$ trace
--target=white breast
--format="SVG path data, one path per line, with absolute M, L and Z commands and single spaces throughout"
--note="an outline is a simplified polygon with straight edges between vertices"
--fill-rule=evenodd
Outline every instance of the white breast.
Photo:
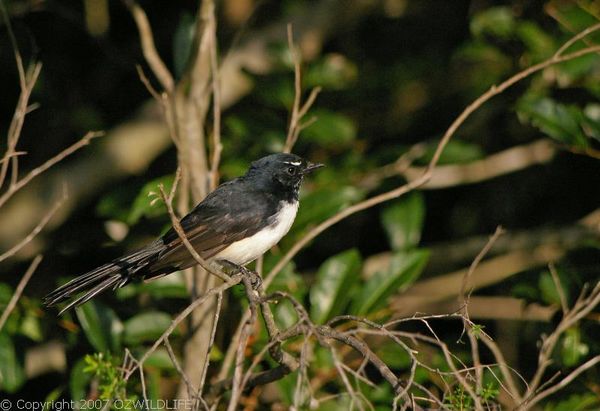
M 274 219 L 278 224 L 267 227 L 250 237 L 233 243 L 215 256 L 214 259 L 224 259 L 239 265 L 244 265 L 254 260 L 259 257 L 279 242 L 284 235 L 288 232 L 292 225 L 297 213 L 299 202 L 297 201 L 291 203 L 285 202 Z

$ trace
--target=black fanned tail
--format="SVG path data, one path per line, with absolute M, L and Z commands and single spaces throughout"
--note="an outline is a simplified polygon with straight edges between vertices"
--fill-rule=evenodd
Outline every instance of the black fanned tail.
M 76 295 L 83 293 L 75 298 L 65 307 L 60 311 L 59 315 L 72 307 L 81 305 L 93 298 L 97 295 L 109 289 L 116 289 L 128 284 L 133 277 L 145 278 L 147 275 L 151 277 L 156 273 L 149 272 L 145 272 L 145 268 L 149 265 L 163 248 L 163 244 L 160 240 L 148 246 L 129 255 L 124 256 L 77 277 L 66 283 L 47 295 L 44 299 L 45 306 L 52 306 L 69 299 Z

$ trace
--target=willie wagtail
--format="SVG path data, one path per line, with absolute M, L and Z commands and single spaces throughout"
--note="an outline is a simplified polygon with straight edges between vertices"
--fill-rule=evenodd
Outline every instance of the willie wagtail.
M 181 220 L 181 225 L 191 244 L 203 259 L 229 266 L 243 266 L 256 259 L 275 245 L 289 230 L 295 218 L 299 204 L 298 197 L 300 185 L 305 175 L 324 165 L 311 163 L 296 155 L 280 153 L 267 156 L 253 162 L 245 175 L 220 185 Z M 61 312 L 84 303 L 107 289 L 121 287 L 136 279 L 146 280 L 169 274 L 195 265 L 196 261 L 182 242 L 175 230 L 171 228 L 166 234 L 140 250 L 114 260 L 74 279 L 63 285 L 45 297 L 44 303 L 50 306 L 66 300 L 77 294 L 83 293 L 70 302 Z

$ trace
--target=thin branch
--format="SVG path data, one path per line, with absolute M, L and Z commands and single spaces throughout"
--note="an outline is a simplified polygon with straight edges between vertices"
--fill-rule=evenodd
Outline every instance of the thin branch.
M 570 47 L 575 43 L 580 40 L 592 33 L 596 31 L 600 30 L 600 22 L 587 28 L 577 34 L 571 38 L 566 42 L 555 52 L 554 57 L 557 57 L 561 55 Z
M 466 288 L 468 283 L 479 264 L 488 253 L 497 240 L 505 231 L 501 226 L 498 226 L 494 233 L 490 238 L 484 247 L 475 258 L 470 266 L 468 270 L 463 277 L 459 298 L 463 305 L 466 307 L 468 303 L 468 299 L 471 291 L 467 292 Z M 465 307 L 464 311 L 468 319 L 468 312 Z
M 3 162 L 0 169 L 0 187 L 3 185 L 8 171 L 9 164 L 13 165 L 11 180 L 11 187 L 18 177 L 18 158 L 14 155 L 24 122 L 25 117 L 28 112 L 28 102 L 36 82 L 41 71 L 42 65 L 37 62 L 28 69 L 24 79 L 21 83 L 21 90 L 15 111 L 8 130 L 7 143 L 7 149 L 3 159 L 12 158 L 11 162 Z
M 556 270 L 555 265 L 551 263 L 548 267 L 553 281 L 559 297 L 563 314 L 563 316 L 567 315 L 568 309 L 569 311 L 567 300 L 564 289 L 561 283 L 560 278 Z
M 181 376 L 185 383 L 188 391 L 188 395 L 191 400 L 195 397 L 194 392 L 193 386 L 189 378 L 179 363 L 170 343 L 168 337 L 164 339 L 164 344 L 167 350 L 167 352 L 178 374 Z
M 9 250 L 4 253 L 0 255 L 0 263 L 6 259 L 11 257 L 17 253 L 25 246 L 30 242 L 39 234 L 54 215 L 60 208 L 63 205 L 67 198 L 66 189 L 64 190 L 62 198 L 57 201 L 53 206 L 40 221 L 29 234 L 18 243 Z
M 583 364 L 578 367 L 570 373 L 558 383 L 540 392 L 525 404 L 517 409 L 521 410 L 530 409 L 535 405 L 545 398 L 554 393 L 564 388 L 573 382 L 580 374 L 593 367 L 600 363 L 600 356 L 596 356 L 587 361 Z
M 2 207 L 14 194 L 25 186 L 36 177 L 43 173 L 50 168 L 81 148 L 89 144 L 92 139 L 102 136 L 105 133 L 97 131 L 93 131 L 87 133 L 84 137 L 74 144 L 67 148 L 48 160 L 44 163 L 31 171 L 24 177 L 19 180 L 14 184 L 12 184 L 9 188 L 0 198 L 0 207 Z
M 130 378 L 131 374 L 139 367 L 142 366 L 145 361 L 163 342 L 167 338 L 171 335 L 178 325 L 194 311 L 198 307 L 207 301 L 211 297 L 223 292 L 228 289 L 241 282 L 243 276 L 239 273 L 233 275 L 226 281 L 220 285 L 209 290 L 190 304 L 181 312 L 177 316 L 159 338 L 154 343 L 142 356 L 134 368 L 128 371 L 126 375 L 126 379 Z
M 218 63 L 218 44 L 216 34 L 216 20 L 213 7 L 211 11 L 209 22 L 210 26 L 210 49 L 211 71 L 212 84 L 213 104 L 213 148 L 210 173 L 211 179 L 211 190 L 213 190 L 218 186 L 219 178 L 219 167 L 222 149 L 221 136 L 221 103 L 219 66 Z
M 243 368 L 246 348 L 257 317 L 257 304 L 258 300 L 251 285 L 250 280 L 247 276 L 243 276 L 243 282 L 245 287 L 247 299 L 249 304 L 250 315 L 243 328 L 242 329 L 242 333 L 239 339 L 236 351 L 236 364 L 232 384 L 231 396 L 227 411 L 234 411 L 238 408 L 238 404 L 240 400 L 240 396 L 244 389 Z
M 301 131 L 314 122 L 317 118 L 310 118 L 307 122 L 302 123 L 303 118 L 314 103 L 321 89 L 320 87 L 313 88 L 304 104 L 301 103 L 302 91 L 301 55 L 294 44 L 292 25 L 288 24 L 287 28 L 288 46 L 294 66 L 294 99 L 291 111 L 290 121 L 287 135 L 284 147 L 283 152 L 289 153 L 297 141 Z
M 493 86 L 470 104 L 463 111 L 453 122 L 443 135 L 428 165 L 421 176 L 395 189 L 360 202 L 343 210 L 319 224 L 302 237 L 278 262 L 265 279 L 265 288 L 269 285 L 275 277 L 292 258 L 312 240 L 333 225 L 358 212 L 399 197 L 427 183 L 431 178 L 433 170 L 437 165 L 441 155 L 446 146 L 458 129 L 467 119 L 470 115 L 493 97 L 499 94 L 520 81 L 548 67 L 589 54 L 600 52 L 600 46 L 593 46 L 565 55 L 556 56 L 528 68 L 514 75 L 497 86 Z
M 182 242 L 190 254 L 198 264 L 208 272 L 220 278 L 224 281 L 228 280 L 229 276 L 214 267 L 204 260 L 194 248 L 183 229 L 179 220 L 176 216 L 172 204 L 176 183 L 180 178 L 181 174 L 178 168 L 173 186 L 169 196 L 166 195 L 162 184 L 159 184 L 160 195 L 167 208 L 168 213 L 170 217 L 172 225 Z
M 432 172 L 431 179 L 419 188 L 423 189 L 434 190 L 462 185 L 477 183 L 522 170 L 529 167 L 550 162 L 558 151 L 558 146 L 553 142 L 547 139 L 541 139 L 534 142 L 517 146 L 489 155 L 482 159 L 463 164 L 438 165 Z M 411 166 L 397 171 L 393 170 L 393 175 L 402 175 L 409 181 L 416 179 L 423 174 L 425 167 Z
M 161 95 L 153 86 L 148 78 L 144 72 L 143 68 L 138 64 L 136 64 L 136 70 L 140 79 L 140 80 L 145 87 L 155 100 L 162 104 L 163 103 L 163 99 Z
M 481 251 L 475 258 L 463 278 L 459 295 L 459 300 L 463 306 L 462 310 L 463 316 L 463 332 L 466 328 L 471 350 L 471 355 L 475 371 L 475 381 L 476 393 L 482 392 L 483 386 L 483 370 L 481 362 L 478 341 L 479 337 L 473 330 L 473 324 L 469 319 L 468 306 L 471 290 L 467 291 L 467 285 L 471 277 L 479 264 L 487 254 L 501 234 L 505 231 L 499 226 Z M 479 397 L 474 398 L 477 408 L 482 408 Z
M 206 378 L 207 373 L 210 362 L 210 354 L 213 346 L 220 314 L 222 305 L 223 296 L 222 292 L 217 295 L 217 304 L 215 310 L 215 317 L 213 322 L 213 326 L 211 332 L 208 349 L 206 351 L 206 357 L 205 359 L 199 386 L 200 388 L 199 392 L 199 396 L 202 397 L 202 392 Z
M 598 282 L 592 291 L 587 295 L 588 288 L 584 287 L 573 307 L 569 309 L 555 329 L 551 334 L 544 338 L 538 356 L 538 367 L 531 380 L 523 401 L 523 406 L 529 403 L 536 395 L 541 386 L 543 375 L 552 361 L 551 357 L 560 338 L 563 333 L 582 319 L 596 307 L 600 304 L 600 282 Z
M 34 259 L 25 273 L 18 284 L 16 289 L 7 306 L 0 317 L 0 329 L 1 331 L 11 313 L 15 307 L 25 288 L 30 279 L 37 268 L 42 259 L 42 255 L 37 255 Z
M 161 84 L 166 91 L 171 92 L 174 88 L 175 83 L 173 77 L 158 53 L 154 42 L 152 30 L 145 11 L 133 0 L 123 0 L 130 11 L 138 29 L 143 53 L 146 61 Z

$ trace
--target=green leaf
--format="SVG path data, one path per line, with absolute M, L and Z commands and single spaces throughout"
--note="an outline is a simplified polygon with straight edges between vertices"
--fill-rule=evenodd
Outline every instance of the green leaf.
M 120 349 L 121 341 L 121 334 L 123 330 L 123 324 L 112 309 L 97 301 L 92 300 L 83 305 L 76 308 L 76 314 L 87 338 L 91 345 L 99 352 L 107 352 L 112 351 L 116 352 Z
M 294 325 L 299 320 L 297 312 L 292 304 L 289 300 L 285 299 L 280 302 L 274 307 L 274 317 L 278 326 L 282 329 L 286 329 Z M 265 334 L 260 336 L 265 338 L 265 342 L 268 337 L 265 330 Z
M 366 195 L 364 191 L 352 186 L 344 186 L 335 188 L 326 188 L 312 192 L 302 198 L 301 205 L 296 219 L 292 228 L 293 232 L 297 232 L 316 222 L 324 220 L 344 208 L 362 199 Z
M 87 398 L 87 387 L 92 378 L 92 375 L 84 371 L 87 365 L 86 364 L 85 358 L 80 358 L 74 365 L 71 370 L 69 381 L 69 385 L 70 395 L 72 400 L 77 401 Z
M 160 336 L 170 325 L 172 320 L 169 314 L 162 312 L 154 311 L 140 314 L 133 317 L 126 321 L 124 325 L 124 331 L 123 335 L 125 343 L 133 345 L 142 343 L 148 341 L 152 341 L 160 337 Z
M 4 391 L 10 393 L 16 393 L 24 383 L 26 378 L 23 368 L 22 363 L 18 357 L 13 341 L 9 335 L 4 332 L 0 334 L 0 391 Z
M 188 298 L 189 295 L 182 272 L 178 271 L 166 276 L 147 282 L 136 284 L 131 284 L 126 287 L 120 288 L 116 291 L 117 298 L 122 299 L 132 298 L 142 293 L 146 293 L 153 297 L 158 299 L 167 298 Z
M 145 184 L 140 191 L 134 201 L 128 217 L 127 222 L 130 225 L 137 223 L 141 217 L 154 217 L 166 214 L 166 207 L 160 198 L 159 184 L 163 184 L 165 192 L 168 193 L 172 186 L 174 175 L 167 175 L 153 180 Z
M 327 55 L 315 62 L 310 64 L 307 68 L 306 73 L 303 78 L 304 87 L 311 88 L 319 86 L 328 89 L 340 90 L 348 87 L 356 80 L 358 71 L 356 65 L 341 54 L 334 53 Z
M 405 349 L 394 342 L 394 343 L 387 342 L 380 346 L 377 351 L 377 354 L 381 360 L 382 360 L 390 367 L 398 369 L 406 369 L 411 366 L 412 361 L 410 356 Z
M 280 76 L 274 75 L 257 79 L 257 83 L 255 89 L 257 98 L 266 106 L 274 108 L 283 108 L 288 109 L 293 105 L 294 97 L 294 88 L 293 77 L 288 76 L 286 72 L 286 76 Z
M 419 192 L 414 192 L 397 201 L 382 212 L 381 219 L 382 225 L 388 236 L 392 249 L 397 250 L 406 250 L 417 246 L 420 240 L 425 213 L 425 204 L 423 194 Z
M 449 164 L 462 164 L 471 162 L 484 158 L 484 152 L 478 145 L 456 139 L 452 140 L 450 140 L 442 152 L 438 164 L 442 165 Z M 425 153 L 419 160 L 419 164 L 428 164 L 431 160 L 440 142 L 435 142 L 432 144 L 428 145 Z
M 321 266 L 317 274 L 315 284 L 311 287 L 310 294 L 310 315 L 313 321 L 318 324 L 325 322 L 328 319 L 337 314 L 347 305 L 350 300 L 350 291 L 359 278 L 361 266 L 361 256 L 357 250 L 353 249 L 336 255 L 325 261 Z
M 586 135 L 599 141 L 600 141 L 600 104 L 591 103 L 593 104 L 587 104 L 583 111 L 583 120 L 582 127 Z
M 561 302 L 559 292 L 554 281 L 550 272 L 546 271 L 540 275 L 538 282 L 538 287 L 541 293 L 541 298 L 545 303 L 557 306 L 561 306 Z M 563 290 L 565 290 L 565 295 L 568 295 L 568 285 L 566 281 L 560 280 Z
M 418 278 L 424 268 L 429 256 L 429 251 L 421 249 L 419 250 L 397 252 L 391 258 L 390 264 L 387 270 L 378 272 L 369 279 L 358 295 L 354 296 L 354 303 L 351 310 L 352 313 L 358 315 L 365 315 L 374 311 L 385 305 L 387 298 L 392 294 L 406 289 Z
M 564 365 L 568 367 L 572 367 L 579 364 L 584 357 L 589 353 L 589 346 L 582 342 L 581 330 L 577 327 L 574 327 L 567 330 L 562 338 L 561 351 L 561 358 Z
M 322 109 L 317 109 L 309 111 L 305 121 L 313 117 L 317 120 L 309 126 L 303 131 L 301 140 L 311 142 L 318 143 L 320 146 L 337 148 L 346 146 L 356 138 L 357 132 L 357 128 L 354 121 L 349 117 L 342 114 Z
M 563 143 L 579 147 L 587 147 L 588 143 L 580 126 L 583 115 L 577 107 L 567 106 L 556 102 L 550 98 L 526 96 L 519 101 L 517 108 L 519 116 L 551 137 Z
M 164 348 L 159 348 L 152 353 L 146 360 L 144 363 L 145 366 L 154 367 L 163 370 L 175 370 L 175 367 L 166 349 Z M 138 354 L 142 355 L 146 351 L 142 351 Z M 183 363 L 179 359 L 180 364 Z
M 530 21 L 523 21 L 518 24 L 516 32 L 517 35 L 525 45 L 536 61 L 538 61 L 550 57 L 555 52 L 556 48 L 554 39 L 545 32 L 536 24 Z
M 592 393 L 585 393 L 583 394 L 573 394 L 564 400 L 560 400 L 547 403 L 544 407 L 544 411 L 589 411 L 598 410 L 598 406 L 600 403 L 600 397 Z
M 193 44 L 195 30 L 196 28 L 195 19 L 193 15 L 187 12 L 184 12 L 175 31 L 173 42 L 173 60 L 176 78 L 180 78 L 184 72 L 188 64 Z
M 470 30 L 474 37 L 481 37 L 486 34 L 490 34 L 497 37 L 506 39 L 512 35 L 515 29 L 515 20 L 511 9 L 507 7 L 491 7 L 475 15 L 470 24 Z
M 37 342 L 41 342 L 43 339 L 43 335 L 40 322 L 40 318 L 34 314 L 28 313 L 23 319 L 20 325 L 20 333 Z

